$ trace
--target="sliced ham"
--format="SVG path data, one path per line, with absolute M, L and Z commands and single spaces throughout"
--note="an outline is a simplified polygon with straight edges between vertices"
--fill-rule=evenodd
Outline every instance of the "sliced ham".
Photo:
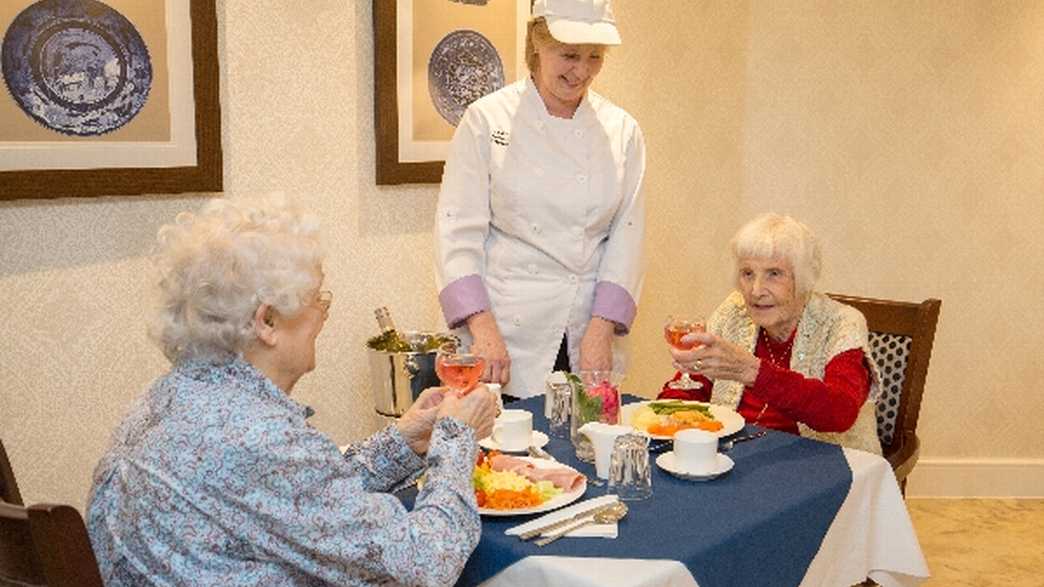
M 533 464 L 524 459 L 503 454 L 496 454 L 490 460 L 490 465 L 493 471 L 511 471 L 521 474 L 522 470 L 535 468 Z
M 561 466 L 543 467 L 537 468 L 529 461 L 516 457 L 501 454 L 490 458 L 490 466 L 495 471 L 509 471 L 514 472 L 534 482 L 545 480 L 549 481 L 557 487 L 567 492 L 577 489 L 583 482 L 583 476 L 571 468 Z
M 572 491 L 579 488 L 583 481 L 583 476 L 572 469 L 564 467 L 553 467 L 551 468 L 535 468 L 527 470 L 526 473 L 519 473 L 526 476 L 533 482 L 544 480 L 550 481 L 556 486 L 566 492 Z

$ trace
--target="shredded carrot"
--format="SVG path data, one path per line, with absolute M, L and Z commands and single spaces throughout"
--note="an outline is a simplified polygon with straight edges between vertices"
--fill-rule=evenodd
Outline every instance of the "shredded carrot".
M 665 436 L 672 436 L 677 432 L 681 430 L 694 428 L 714 432 L 721 430 L 724 426 L 721 422 L 714 420 L 708 420 L 695 423 L 681 423 L 659 424 L 653 424 L 649 425 L 647 431 L 651 434 Z
M 484 507 L 500 510 L 515 509 L 536 506 L 542 504 L 542 498 L 534 488 L 530 487 L 520 491 L 512 490 L 495 490 L 490 494 L 486 494 Z
M 648 426 L 648 432 L 651 434 L 666 436 L 673 436 L 681 427 L 677 425 L 665 424 L 652 424 Z

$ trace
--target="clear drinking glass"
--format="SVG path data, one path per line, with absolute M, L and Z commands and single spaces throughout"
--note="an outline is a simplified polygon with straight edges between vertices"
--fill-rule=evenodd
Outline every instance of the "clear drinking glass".
M 572 388 L 564 372 L 554 372 L 549 375 L 546 381 L 545 398 L 545 414 L 548 420 L 548 434 L 553 437 L 562 438 L 569 438 L 570 432 L 570 418 L 572 398 Z
M 620 392 L 618 386 L 623 379 L 623 375 L 612 371 L 596 370 L 580 371 L 580 376 L 573 375 L 569 376 L 571 387 L 570 438 L 575 448 L 577 458 L 583 462 L 594 463 L 594 450 L 588 437 L 577 430 L 586 422 L 600 422 L 608 424 L 619 424 Z
M 695 343 L 682 342 L 682 338 L 687 334 L 706 331 L 705 320 L 701 317 L 678 317 L 669 315 L 665 321 L 664 334 L 669 345 L 679 350 L 689 350 L 695 347 Z M 703 384 L 693 379 L 688 372 L 683 371 L 680 379 L 667 384 L 670 389 L 688 390 L 701 389 Z
M 482 357 L 468 352 L 468 348 L 455 342 L 447 342 L 439 347 L 436 356 L 435 367 L 436 373 L 443 384 L 449 387 L 459 395 L 464 395 L 476 386 L 484 370 L 484 361 Z
M 621 500 L 641 500 L 650 497 L 652 493 L 650 461 L 649 456 L 649 438 L 643 435 L 628 433 L 616 438 L 611 456 L 607 493 L 618 495 Z

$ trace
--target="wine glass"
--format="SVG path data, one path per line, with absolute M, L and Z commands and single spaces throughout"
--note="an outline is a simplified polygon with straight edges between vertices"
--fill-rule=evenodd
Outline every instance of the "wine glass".
M 455 342 L 447 342 L 439 347 L 436 355 L 435 368 L 437 375 L 444 385 L 448 386 L 459 396 L 465 395 L 476 386 L 483 372 L 485 365 L 484 359 L 477 355 L 470 353 L 466 347 Z
M 683 342 L 683 337 L 691 333 L 707 331 L 703 317 L 678 317 L 668 315 L 664 327 L 665 337 L 669 345 L 678 350 L 690 350 L 698 345 L 694 342 Z M 688 372 L 683 370 L 681 378 L 668 384 L 668 388 L 680 390 L 694 390 L 703 388 L 703 384 L 693 379 Z

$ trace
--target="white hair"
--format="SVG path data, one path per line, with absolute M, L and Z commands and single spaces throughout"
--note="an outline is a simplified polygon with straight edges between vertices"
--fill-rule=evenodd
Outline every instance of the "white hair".
M 254 200 L 219 198 L 208 203 L 198 214 L 180 213 L 173 223 L 160 227 L 155 263 L 159 272 L 160 306 L 148 333 L 172 363 L 184 358 L 213 358 L 242 352 L 255 340 L 253 317 L 260 304 L 269 304 L 283 315 L 292 316 L 302 309 L 306 294 L 319 288 L 322 254 L 318 239 L 318 218 L 300 210 L 279 196 Z
M 743 258 L 784 259 L 790 263 L 794 272 L 796 294 L 802 298 L 811 293 L 821 274 L 822 262 L 821 248 L 818 240 L 810 229 L 804 224 L 789 216 L 772 213 L 767 213 L 758 216 L 741 227 L 730 243 L 731 251 L 738 270 L 738 262 Z

